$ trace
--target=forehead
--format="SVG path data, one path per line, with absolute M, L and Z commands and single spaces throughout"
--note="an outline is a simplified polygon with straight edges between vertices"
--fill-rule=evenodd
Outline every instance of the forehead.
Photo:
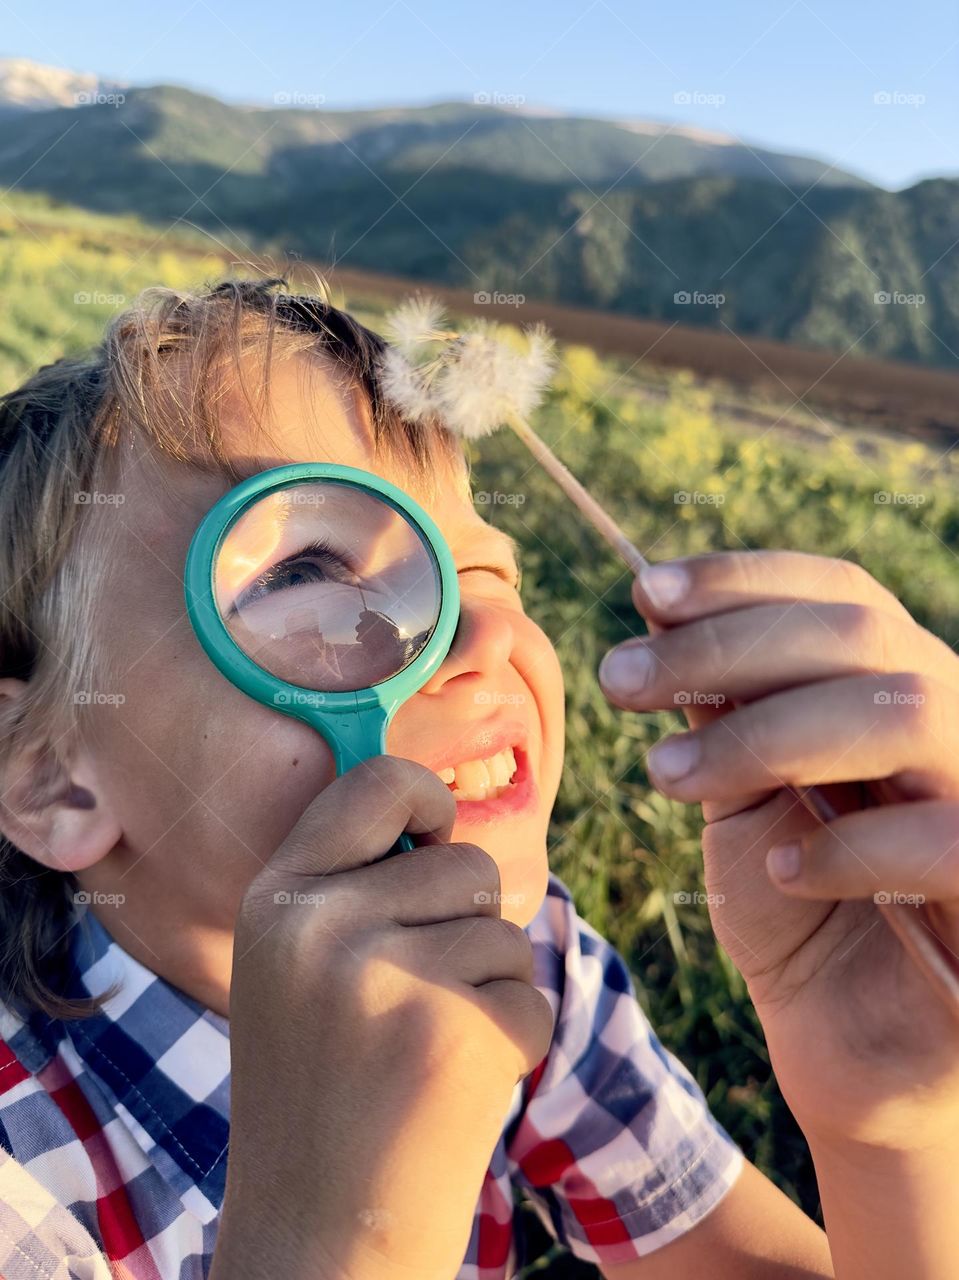
M 369 404 L 362 389 L 351 385 L 332 361 L 298 353 L 272 361 L 268 395 L 254 407 L 249 401 L 262 361 L 253 352 L 242 359 L 239 377 L 224 377 L 217 393 L 217 424 L 221 451 L 236 477 L 220 469 L 174 461 L 142 441 L 135 442 L 123 465 L 123 487 L 135 502 L 141 537 L 167 543 L 188 540 L 201 517 L 236 481 L 277 466 L 301 462 L 331 462 L 373 472 L 411 494 L 434 518 L 454 550 L 479 538 L 512 554 L 512 541 L 483 521 L 473 507 L 465 458 L 458 451 L 452 457 L 439 450 L 431 457 L 431 473 L 420 476 L 410 463 L 381 443 L 377 448 Z

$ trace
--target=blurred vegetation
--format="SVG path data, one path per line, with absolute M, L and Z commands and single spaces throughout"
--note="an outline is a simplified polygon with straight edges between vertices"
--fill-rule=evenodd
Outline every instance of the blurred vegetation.
M 514 502 L 485 505 L 483 513 L 517 537 L 523 547 L 525 605 L 555 643 L 566 677 L 568 726 L 567 764 L 551 827 L 551 868 L 569 885 L 581 914 L 614 943 L 631 964 L 640 1001 L 661 1038 L 691 1068 L 717 1116 L 756 1164 L 811 1214 L 818 1214 L 818 1197 L 808 1150 L 776 1087 L 759 1024 L 741 979 L 713 938 L 704 906 L 676 904 L 676 893 L 701 889 L 700 811 L 666 800 L 650 788 L 642 761 L 650 745 L 685 722 L 677 715 L 625 715 L 607 706 L 594 675 L 607 647 L 644 629 L 629 600 L 629 575 L 571 510 L 509 432 L 478 448 L 473 467 L 477 489 L 514 495 Z M 750 435 L 717 418 L 710 393 L 689 374 L 671 376 L 666 398 L 644 395 L 643 375 L 580 347 L 565 347 L 559 376 L 538 421 L 542 432 L 653 560 L 726 548 L 786 547 L 857 560 L 896 594 L 919 621 L 954 645 L 959 639 L 959 499 L 925 446 L 898 440 L 876 441 L 866 454 L 843 437 L 809 450 L 772 434 Z M 8 205 L 0 205 L 0 390 L 5 390 L 38 365 L 96 341 L 107 318 L 146 284 L 196 285 L 225 271 L 225 262 L 177 259 L 174 242 L 163 241 L 142 255 L 116 247 L 125 220 L 70 215 L 34 198 L 14 197 L 33 222 L 54 214 L 58 229 L 44 238 L 22 230 Z M 546 1280 L 596 1275 L 550 1245 L 539 1222 L 527 1211 L 530 1239 L 543 1258 L 524 1274 Z M 918 493 L 922 502 L 877 502 L 876 494 Z M 359 317 L 376 326 L 378 314 L 366 306 Z

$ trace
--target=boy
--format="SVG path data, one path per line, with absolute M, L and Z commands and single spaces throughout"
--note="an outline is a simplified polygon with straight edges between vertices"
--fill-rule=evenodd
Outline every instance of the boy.
M 810 829 L 776 785 L 903 775 L 910 800 L 934 794 L 939 807 L 851 835 L 899 866 L 921 820 L 927 853 L 953 817 L 956 777 L 918 718 L 886 722 L 865 748 L 861 709 L 846 698 L 837 728 L 805 682 L 854 670 L 921 671 L 959 687 L 955 659 L 870 580 L 811 557 L 708 558 L 685 566 L 687 591 L 669 598 L 637 584 L 637 601 L 664 633 L 618 649 L 603 668 L 606 692 L 623 706 L 666 706 L 672 672 L 751 703 L 672 743 L 700 743 L 703 769 L 656 775 L 664 791 L 707 802 L 707 874 L 725 889 L 715 927 L 749 980 L 784 1090 L 808 1135 L 822 1183 L 830 1241 L 750 1165 L 709 1115 L 691 1076 L 660 1046 L 633 997 L 625 964 L 581 919 L 545 862 L 546 825 L 561 771 L 563 690 L 553 648 L 521 609 L 511 545 L 473 512 L 463 458 L 445 431 L 404 423 L 378 393 L 376 336 L 320 301 L 276 294 L 280 281 L 226 282 L 197 297 L 155 289 L 115 322 L 89 362 L 59 361 L 6 398 L 0 420 L 5 458 L 0 497 L 3 554 L 4 836 L 0 1202 L 1 1275 L 326 1279 L 492 1280 L 516 1269 L 511 1186 L 524 1187 L 555 1234 L 610 1278 L 954 1275 L 947 1188 L 957 1131 L 956 1027 L 886 933 L 854 949 L 872 908 L 871 893 L 817 836 L 799 855 L 813 877 L 767 879 L 755 856 Z M 182 610 L 183 557 L 199 518 L 239 478 L 286 461 L 343 462 L 385 475 L 423 502 L 450 544 L 460 575 L 463 617 L 447 661 L 395 718 L 385 756 L 334 781 L 330 751 L 314 731 L 249 699 L 218 675 L 195 640 Z M 830 601 L 849 615 L 830 653 L 822 645 Z M 417 834 L 417 851 L 384 860 L 403 828 Z M 796 684 L 802 697 L 777 718 L 767 711 Z M 783 625 L 795 594 L 802 624 Z M 948 876 L 927 888 L 948 902 Z

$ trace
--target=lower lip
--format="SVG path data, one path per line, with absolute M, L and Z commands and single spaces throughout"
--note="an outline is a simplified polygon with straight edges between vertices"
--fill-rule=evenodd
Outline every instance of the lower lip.
M 526 752 L 514 747 L 517 767 L 508 787 L 497 798 L 478 801 L 456 800 L 456 824 L 490 824 L 505 817 L 514 817 L 534 809 L 536 805 L 538 796 Z

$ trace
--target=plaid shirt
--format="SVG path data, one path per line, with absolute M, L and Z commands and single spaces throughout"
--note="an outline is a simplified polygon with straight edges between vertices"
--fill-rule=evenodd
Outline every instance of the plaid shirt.
M 4 1280 L 199 1280 L 209 1273 L 224 1190 L 229 1131 L 229 1023 L 146 969 L 119 946 L 92 914 L 82 911 L 71 929 L 69 963 L 58 980 L 70 997 L 101 993 L 118 980 L 121 989 L 93 1019 L 58 1022 L 36 1013 L 23 1022 L 0 1005 L 0 1274 Z M 566 887 L 552 874 L 543 904 L 527 930 L 534 947 L 535 981 L 555 1010 L 555 1031 L 548 1055 L 516 1088 L 481 1189 L 468 1248 L 456 1280 L 506 1280 L 525 1260 L 517 1192 L 531 1202 L 548 1230 L 580 1257 L 600 1265 L 624 1262 L 648 1253 L 684 1233 L 716 1205 L 743 1167 L 743 1154 L 709 1113 L 702 1094 L 687 1070 L 659 1042 L 638 1005 L 625 961 L 576 912 Z

